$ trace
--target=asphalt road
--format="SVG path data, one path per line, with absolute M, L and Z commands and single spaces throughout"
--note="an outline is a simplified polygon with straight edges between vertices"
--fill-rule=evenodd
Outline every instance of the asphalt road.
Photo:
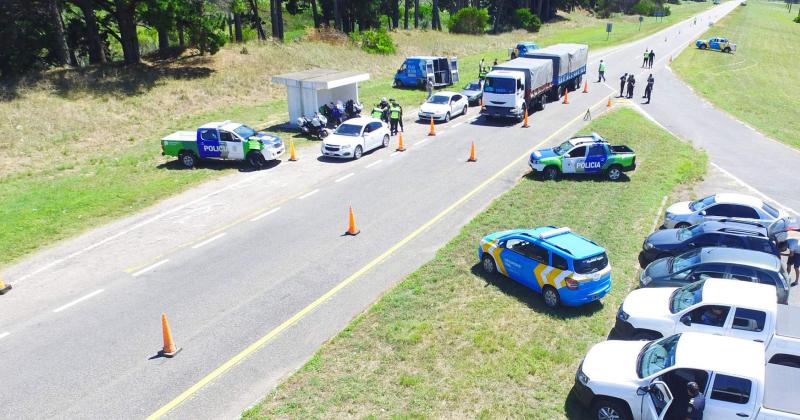
M 489 123 L 475 118 L 477 110 L 437 127 L 437 137 L 427 137 L 427 125 L 406 123 L 406 153 L 379 150 L 356 162 L 318 160 L 318 149 L 302 149 L 299 162 L 283 162 L 263 171 L 230 175 L 169 199 L 152 208 L 36 254 L 3 272 L 16 288 L 0 300 L 0 376 L 3 400 L 1 418 L 139 418 L 163 413 L 172 418 L 232 418 L 260 398 L 386 290 L 431 257 L 461 226 L 526 172 L 526 156 L 534 148 L 563 139 L 579 128 L 587 108 L 595 115 L 606 110 L 605 101 L 615 91 L 602 84 L 590 83 L 590 93 L 570 94 L 570 104 L 550 103 L 545 111 L 532 115 L 530 128 Z M 590 69 L 596 69 L 600 57 L 608 62 L 610 86 L 615 86 L 613 75 L 637 64 L 643 49 L 655 47 L 658 57 L 656 72 L 711 20 L 737 6 L 727 2 L 699 16 L 697 27 L 685 22 L 640 41 L 591 55 Z M 696 121 L 668 117 L 680 113 L 687 98 L 670 98 L 661 92 L 667 78 L 659 73 L 655 101 L 645 109 L 675 132 Z M 160 313 L 166 312 L 181 353 L 173 359 L 154 358 L 161 346 Z M 708 145 L 712 160 L 722 167 L 750 164 L 753 154 L 724 153 Z M 771 190 L 755 171 L 744 170 L 739 178 L 782 201 L 784 190 Z M 353 205 L 361 235 L 344 237 L 348 205 Z M 467 163 L 469 144 L 474 141 L 479 162 Z M 750 135 L 741 141 L 773 143 Z M 655 105 L 675 101 L 662 112 Z

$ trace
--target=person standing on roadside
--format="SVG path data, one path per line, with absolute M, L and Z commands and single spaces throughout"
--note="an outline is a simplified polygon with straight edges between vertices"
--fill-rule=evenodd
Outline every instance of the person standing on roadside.
M 619 97 L 621 97 L 625 96 L 625 86 L 628 76 L 628 74 L 626 73 L 622 75 L 622 77 L 620 79 L 620 93 Z
M 431 77 L 429 77 L 426 83 L 427 92 L 428 94 L 428 98 L 430 98 L 432 96 L 433 92 L 433 81 Z
M 651 49 L 648 55 L 648 67 L 652 69 L 652 68 L 654 61 L 655 55 L 654 50 Z
M 642 68 L 645 68 L 647 65 L 649 57 L 649 51 L 646 49 L 643 56 L 643 61 Z
M 627 83 L 627 87 L 628 93 L 626 97 L 630 99 L 634 97 L 634 90 L 635 84 L 636 82 L 633 74 L 628 75 Z
M 792 238 L 787 241 L 788 258 L 786 267 L 787 269 L 787 274 L 790 276 L 793 268 L 795 272 L 795 279 L 791 286 L 797 285 L 800 278 L 800 240 Z
M 645 90 L 645 94 L 643 97 L 647 99 L 646 104 L 649 104 L 651 99 L 652 90 L 654 85 L 654 78 L 652 74 L 652 73 L 648 76 L 647 83 Z
M 605 82 L 606 80 L 604 75 L 606 67 L 606 66 L 603 60 L 601 58 L 598 71 L 599 75 L 598 79 L 598 83 L 602 81 Z
M 698 384 L 695 382 L 689 382 L 687 385 L 687 391 L 690 398 L 686 415 L 686 420 L 703 420 L 703 413 L 705 406 L 705 397 L 700 391 Z
M 398 132 L 398 126 L 401 115 L 401 109 L 399 105 L 395 101 L 393 97 L 390 101 L 390 109 L 389 107 L 390 115 L 390 134 L 395 136 Z

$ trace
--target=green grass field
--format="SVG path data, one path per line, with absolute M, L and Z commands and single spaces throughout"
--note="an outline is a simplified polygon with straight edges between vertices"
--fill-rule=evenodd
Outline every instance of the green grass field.
M 798 66 L 800 62 L 797 46 L 800 42 L 800 24 L 791 21 L 797 14 L 796 6 L 790 14 L 785 3 L 750 0 L 747 6 L 740 7 L 707 31 L 704 37 L 719 36 L 727 37 L 737 45 L 737 52 L 733 55 L 690 48 L 682 53 L 672 65 L 673 69 L 699 93 L 707 98 L 715 105 L 773 138 L 800 149 L 800 137 L 797 133 L 797 122 L 800 118 L 800 84 L 796 83 Z
M 436 257 L 401 282 L 337 336 L 327 343 L 301 368 L 258 405 L 244 413 L 243 418 L 503 418 L 516 417 L 546 419 L 576 417 L 577 408 L 568 396 L 577 366 L 590 346 L 606 338 L 622 298 L 634 287 L 637 269 L 637 256 L 643 237 L 649 232 L 662 199 L 678 186 L 698 179 L 705 171 L 706 157 L 629 109 L 621 109 L 593 122 L 585 131 L 596 131 L 636 150 L 639 166 L 627 182 L 570 179 L 559 182 L 548 182 L 526 177 L 465 226 L 458 236 L 437 252 Z M 476 250 L 479 239 L 487 233 L 512 228 L 544 225 L 567 226 L 607 248 L 613 270 L 613 291 L 599 303 L 580 308 L 548 312 L 538 295 L 506 278 L 484 274 L 477 261 Z
M 208 166 L 195 171 L 173 170 L 172 158 L 161 157 L 158 139 L 178 129 L 191 129 L 207 121 L 231 119 L 261 128 L 286 121 L 285 90 L 270 83 L 271 75 L 318 66 L 342 69 L 359 68 L 369 72 L 373 79 L 359 87 L 366 109 L 381 96 L 394 96 L 409 108 L 421 102 L 425 95 L 423 91 L 390 88 L 391 76 L 407 54 L 445 54 L 458 56 L 464 82 L 476 76 L 479 58 L 504 60 L 508 48 L 521 39 L 532 39 L 544 45 L 560 42 L 586 42 L 593 48 L 618 44 L 654 32 L 711 6 L 711 2 L 689 2 L 672 7 L 673 15 L 660 22 L 647 18 L 640 32 L 636 16 L 614 16 L 615 28 L 610 40 L 605 41 L 605 22 L 579 12 L 563 15 L 563 20 L 545 25 L 537 35 L 518 31 L 497 35 L 473 36 L 421 31 L 397 31 L 394 35 L 399 52 L 392 56 L 373 56 L 349 45 L 333 46 L 317 42 L 247 43 L 248 54 L 239 54 L 241 46 L 227 46 L 214 57 L 191 57 L 130 71 L 117 68 L 80 71 L 54 71 L 32 85 L 20 86 L 12 99 L 0 102 L 0 129 L 15 135 L 0 137 L 0 216 L 11 228 L 0 231 L 0 265 L 7 264 L 43 246 L 143 208 L 202 181 L 240 169 L 236 163 Z M 275 129 L 283 138 L 296 140 L 299 147 L 316 143 L 293 133 Z M 292 57 L 292 60 L 278 60 L 274 57 Z M 291 31 L 295 39 L 299 33 L 296 28 Z

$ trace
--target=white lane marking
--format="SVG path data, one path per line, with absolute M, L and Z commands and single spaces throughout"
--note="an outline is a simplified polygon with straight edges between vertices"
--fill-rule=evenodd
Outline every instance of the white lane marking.
M 414 146 L 418 146 L 423 144 L 429 140 L 429 138 L 426 138 L 414 144 Z
M 99 289 L 86 295 L 73 301 L 53 310 L 53 313 L 57 313 L 69 308 L 79 303 L 89 299 L 105 291 L 103 289 Z
M 164 259 L 140 270 L 132 274 L 132 277 L 136 277 L 147 272 L 152 270 L 168 262 L 170 260 L 168 259 Z
M 661 203 L 655 214 L 655 215 L 652 226 L 651 231 L 655 231 L 657 227 L 660 216 L 668 198 L 666 194 L 662 199 Z
M 459 122 L 451 126 L 453 127 L 450 128 L 455 128 L 463 124 L 465 122 L 461 121 L 463 122 Z
M 319 189 L 315 189 L 297 198 L 300 200 L 302 200 L 315 194 L 320 191 Z
M 192 249 L 196 249 L 201 247 L 224 236 L 225 236 L 226 232 L 221 233 L 192 246 Z
M 374 166 L 382 162 L 384 160 L 380 159 L 376 161 L 365 166 L 365 168 L 369 168 Z
M 0 339 L 2 339 L 10 335 L 10 332 L 3 332 L 5 333 L 0 333 Z
M 334 182 L 337 183 L 341 182 L 355 175 L 355 173 L 350 173 L 348 174 L 343 176 L 335 180 Z
M 280 207 L 276 207 L 257 216 L 251 219 L 249 219 L 253 222 L 257 221 L 263 218 L 276 212 L 280 209 Z
M 391 152 L 390 157 L 392 157 L 398 155 L 402 152 L 398 151 L 396 151 L 392 153 Z

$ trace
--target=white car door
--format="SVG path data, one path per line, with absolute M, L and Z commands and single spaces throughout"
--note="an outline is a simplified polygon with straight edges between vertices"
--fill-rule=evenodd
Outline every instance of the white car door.
M 562 173 L 574 173 L 578 172 L 579 163 L 583 163 L 585 159 L 586 151 L 586 146 L 577 146 L 564 155 L 562 166 Z
M 721 305 L 702 305 L 692 307 L 680 313 L 677 319 L 675 333 L 679 333 L 687 331 L 691 331 L 717 335 L 727 335 L 727 326 L 730 325 L 732 314 L 731 306 Z
M 243 144 L 240 138 L 234 134 L 221 130 L 219 131 L 220 139 L 224 144 L 224 149 L 227 153 L 227 155 L 222 157 L 229 159 L 236 160 L 243 160 L 244 158 Z
M 753 418 L 753 414 L 755 410 L 756 397 L 759 393 L 757 388 L 758 384 L 748 379 L 716 373 L 714 373 L 710 383 L 712 384 L 709 388 L 710 392 L 705 394 L 705 408 L 703 412 L 704 419 L 740 419 Z
M 375 149 L 381 146 L 384 133 L 384 130 L 380 129 L 384 126 L 378 122 L 373 122 L 368 124 L 371 128 L 371 145 L 369 148 L 370 150 Z
M 668 387 L 663 381 L 654 381 L 651 385 L 646 395 L 644 395 L 642 399 L 641 416 L 642 420 L 663 420 L 673 400 L 673 396 Z

